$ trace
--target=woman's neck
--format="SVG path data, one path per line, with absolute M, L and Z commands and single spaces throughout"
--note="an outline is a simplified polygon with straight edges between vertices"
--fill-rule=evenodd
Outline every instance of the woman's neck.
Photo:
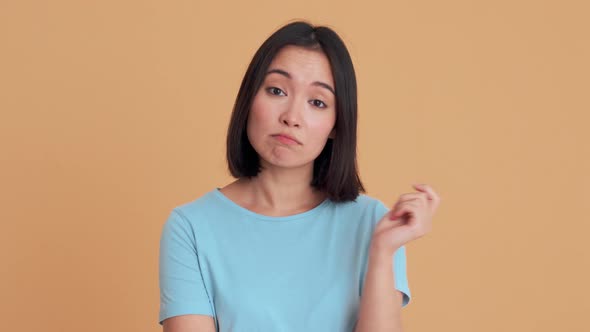
M 250 179 L 240 179 L 222 189 L 222 192 L 236 203 L 248 209 L 261 214 L 275 216 L 290 215 L 307 211 L 320 204 L 326 197 L 325 193 L 318 191 L 310 185 L 313 169 L 296 171 L 292 169 L 274 169 L 263 169 L 257 176 Z

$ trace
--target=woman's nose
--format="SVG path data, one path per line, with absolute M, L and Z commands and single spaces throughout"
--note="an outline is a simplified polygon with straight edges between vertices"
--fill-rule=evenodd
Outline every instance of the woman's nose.
M 305 105 L 300 101 L 295 100 L 288 104 L 286 109 L 282 112 L 279 120 L 284 124 L 288 126 L 300 127 L 302 120 L 301 118 Z

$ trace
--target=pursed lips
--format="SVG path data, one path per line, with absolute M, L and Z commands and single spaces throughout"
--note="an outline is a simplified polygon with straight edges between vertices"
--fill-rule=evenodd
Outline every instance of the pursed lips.
M 277 134 L 272 136 L 283 143 L 288 144 L 301 144 L 299 141 L 292 137 L 288 135 L 284 134 Z

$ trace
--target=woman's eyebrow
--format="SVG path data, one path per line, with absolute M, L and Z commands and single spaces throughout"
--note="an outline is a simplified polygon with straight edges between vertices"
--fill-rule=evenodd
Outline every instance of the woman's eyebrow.
M 281 69 L 271 69 L 265 74 L 268 75 L 274 73 L 282 75 L 290 79 L 293 77 L 287 72 Z M 324 88 L 328 90 L 334 94 L 335 96 L 335 92 L 333 88 L 328 84 L 323 82 L 318 81 L 314 81 L 311 85 L 319 86 Z

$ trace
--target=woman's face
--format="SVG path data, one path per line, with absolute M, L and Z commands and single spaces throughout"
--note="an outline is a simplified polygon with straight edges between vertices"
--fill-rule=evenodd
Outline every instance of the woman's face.
M 333 130 L 336 118 L 336 110 L 333 79 L 329 60 L 323 52 L 318 50 L 311 50 L 295 46 L 285 46 L 277 54 L 271 63 L 261 86 L 254 98 L 248 117 L 247 130 L 249 141 L 260 157 L 261 166 L 266 167 L 270 164 L 277 167 L 312 167 L 315 159 L 321 152 L 329 138 L 334 136 Z

